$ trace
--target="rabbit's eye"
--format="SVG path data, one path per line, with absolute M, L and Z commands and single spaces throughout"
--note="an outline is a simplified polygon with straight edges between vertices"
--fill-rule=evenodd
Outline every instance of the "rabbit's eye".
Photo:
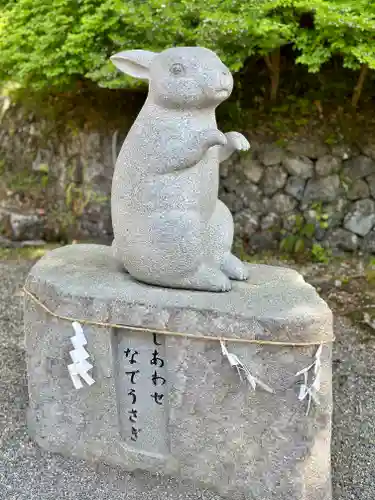
M 185 67 L 180 63 L 176 63 L 172 65 L 170 69 L 171 74 L 175 76 L 180 76 L 184 74 L 185 72 Z

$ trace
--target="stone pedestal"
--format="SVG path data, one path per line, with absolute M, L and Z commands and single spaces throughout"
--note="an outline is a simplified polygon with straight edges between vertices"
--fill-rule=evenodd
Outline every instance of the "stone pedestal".
M 194 292 L 153 287 L 137 283 L 124 273 L 112 257 L 110 248 L 96 245 L 73 245 L 53 251 L 34 266 L 27 280 L 26 288 L 55 315 L 80 320 L 87 340 L 86 350 L 94 367 L 91 373 L 96 383 L 75 390 L 68 371 L 73 332 L 71 321 L 51 315 L 27 293 L 25 301 L 25 322 L 30 402 L 28 420 L 31 435 L 44 449 L 90 460 L 120 465 L 128 470 L 142 469 L 188 479 L 207 486 L 235 500 L 330 500 L 331 374 L 332 315 L 326 304 L 298 273 L 290 269 L 251 264 L 249 283 L 233 283 L 233 291 L 226 293 Z M 279 342 L 311 342 L 317 345 L 293 346 L 227 342 L 228 350 L 236 354 L 252 373 L 274 390 L 274 395 L 243 382 L 221 353 L 219 337 L 238 339 L 255 339 Z M 306 401 L 299 401 L 298 371 L 311 365 L 320 342 L 323 342 L 319 405 L 314 404 L 306 417 Z M 165 330 L 211 337 L 207 339 L 154 334 L 153 329 Z M 121 328 L 121 324 L 144 328 L 152 331 Z M 85 324 L 84 319 L 103 325 Z

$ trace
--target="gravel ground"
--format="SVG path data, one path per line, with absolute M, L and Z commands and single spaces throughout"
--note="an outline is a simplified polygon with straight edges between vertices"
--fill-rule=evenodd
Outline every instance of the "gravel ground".
M 220 500 L 219 495 L 191 489 L 186 485 L 142 473 L 126 474 L 117 469 L 104 466 L 94 468 L 84 463 L 42 451 L 28 439 L 25 424 L 25 413 L 27 405 L 27 386 L 24 355 L 22 319 L 22 298 L 20 291 L 31 262 L 0 262 L 0 374 L 0 500 L 110 500 L 179 500 Z M 337 339 L 334 348 L 334 396 L 335 402 L 333 440 L 333 468 L 334 500 L 373 500 L 375 496 L 375 389 L 375 342 L 364 335 L 359 327 L 354 327 L 348 319 L 337 317 L 335 331 Z

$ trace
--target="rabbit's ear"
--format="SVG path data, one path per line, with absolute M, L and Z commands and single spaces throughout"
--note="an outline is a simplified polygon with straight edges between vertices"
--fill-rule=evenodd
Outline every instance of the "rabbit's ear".
M 124 73 L 137 78 L 144 79 L 149 79 L 149 68 L 152 60 L 157 54 L 153 52 L 149 51 L 141 50 L 130 50 L 118 53 L 114 55 L 110 58 L 113 63 L 118 69 Z

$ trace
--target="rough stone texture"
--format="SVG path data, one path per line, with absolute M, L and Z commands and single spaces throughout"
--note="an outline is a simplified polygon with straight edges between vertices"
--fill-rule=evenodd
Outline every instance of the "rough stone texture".
M 118 467 L 95 464 L 42 450 L 28 435 L 26 424 L 26 412 L 28 405 L 26 362 L 22 309 L 23 301 L 21 290 L 32 262 L 19 260 L 0 261 L 0 366 L 1 389 L 0 394 L 0 500 L 212 500 L 223 500 L 216 492 L 195 487 L 191 483 L 141 471 L 129 473 Z M 369 383 L 375 375 L 375 343 L 368 338 L 372 335 L 365 325 L 336 315 L 334 329 L 337 338 L 333 345 L 333 386 L 334 404 L 332 439 L 332 476 L 334 500 L 375 500 L 373 473 L 375 466 L 375 426 L 371 424 L 375 409 L 375 397 L 374 384 Z M 345 262 L 341 272 L 334 266 L 327 266 L 326 280 L 316 282 L 316 264 L 300 267 L 303 274 L 317 286 L 331 290 L 332 282 L 338 277 L 350 272 Z M 349 262 L 353 262 L 353 274 L 362 273 L 363 269 L 349 258 Z
M 234 192 L 221 191 L 220 196 L 220 198 L 226 206 L 230 206 L 235 214 L 241 211 L 245 208 L 244 201 L 243 199 L 242 199 Z M 256 201 L 256 207 L 259 208 L 260 206 Z
M 303 199 L 305 187 L 306 185 L 306 180 L 301 178 L 297 176 L 290 176 L 288 179 L 287 184 L 285 188 L 285 192 L 300 201 Z
M 364 237 L 363 242 L 363 249 L 368 252 L 371 253 L 375 253 L 375 230 L 372 230 Z
M 255 213 L 261 213 L 266 210 L 266 206 L 268 199 L 262 196 L 262 192 L 258 186 L 254 184 L 247 182 L 240 182 L 236 189 L 235 193 L 238 198 L 242 203 L 244 208 L 249 208 Z
M 375 173 L 366 178 L 369 188 L 370 192 L 372 197 L 375 198 Z
M 360 154 L 359 150 L 355 146 L 341 143 L 342 144 L 336 144 L 331 147 L 331 151 L 332 155 L 337 157 L 344 161 L 356 156 L 359 156 Z
M 75 187 L 83 190 L 85 196 L 91 195 L 91 201 L 86 205 L 82 215 L 76 220 L 77 230 L 73 238 L 88 238 L 107 242 L 112 241 L 112 227 L 110 206 L 110 191 L 114 165 L 126 135 L 130 119 L 124 110 L 125 125 L 108 120 L 96 131 L 86 124 L 76 131 L 29 115 L 26 111 L 11 105 L 3 115 L 0 133 L 0 151 L 6 165 L 18 178 L 26 172 L 41 175 L 47 164 L 49 182 L 43 194 L 45 213 L 36 224 L 37 233 L 15 236 L 9 222 L 9 213 L 25 215 L 38 214 L 39 204 L 28 208 L 22 204 L 23 194 L 4 188 L 0 178 L 0 228 L 2 235 L 8 237 L 1 243 L 7 246 L 14 245 L 8 241 L 19 237 L 18 245 L 24 241 L 56 238 L 61 241 L 61 227 L 72 228 L 70 220 L 63 211 L 67 186 L 73 181 Z M 234 154 L 220 165 L 220 199 L 225 203 L 236 220 L 235 234 L 239 236 L 252 233 L 242 230 L 240 220 L 246 225 L 251 211 L 255 218 L 265 217 L 276 209 L 273 199 L 275 194 L 293 197 L 297 202 L 286 207 L 295 215 L 306 213 L 315 202 L 321 203 L 322 212 L 329 215 L 329 226 L 324 237 L 330 241 L 329 235 L 338 228 L 345 229 L 342 222 L 352 209 L 352 202 L 364 199 L 375 200 L 375 146 L 370 143 L 356 147 L 342 143 L 329 146 L 319 144 L 316 138 L 303 139 L 297 138 L 282 148 L 279 143 L 269 144 L 261 137 L 250 135 L 251 149 L 247 154 Z M 263 236 L 261 227 L 249 237 L 250 246 L 259 249 L 278 246 L 279 232 L 266 229 Z M 283 184 L 275 193 L 269 188 L 270 172 L 265 180 L 268 169 L 283 165 L 285 160 L 291 167 L 287 181 L 276 179 L 276 185 Z M 358 249 L 366 251 L 371 247 L 360 237 Z M 14 208 L 14 199 L 21 202 L 18 208 Z M 248 213 L 247 217 L 236 215 L 244 211 Z
M 262 181 L 262 189 L 265 195 L 269 196 L 272 195 L 285 186 L 287 178 L 287 174 L 283 168 L 279 166 L 272 167 L 268 167 L 266 168 L 264 177 Z
M 238 132 L 221 133 L 216 126 L 215 108 L 230 96 L 233 86 L 233 76 L 215 53 L 202 47 L 173 47 L 159 53 L 131 49 L 117 54 L 110 58 L 123 73 L 149 81 L 149 93 L 144 105 L 126 137 L 116 162 L 111 193 L 111 210 L 114 236 L 113 253 L 132 276 L 145 283 L 169 287 L 213 291 L 228 291 L 231 286 L 230 279 L 242 280 L 247 278 L 245 267 L 231 252 L 233 241 L 233 218 L 227 207 L 218 199 L 219 177 L 219 165 L 237 151 L 245 151 L 251 148 L 246 138 Z M 243 200 L 245 194 L 239 189 L 238 193 Z M 186 71 L 190 78 L 180 78 Z
M 252 251 L 261 252 L 265 250 L 277 251 L 279 247 L 280 234 L 279 230 L 277 233 L 273 228 L 272 230 L 268 230 L 260 232 L 260 231 L 253 234 L 250 240 L 251 247 Z
M 296 200 L 290 196 L 283 193 L 278 193 L 276 194 L 275 194 L 271 201 L 271 203 L 272 211 L 277 213 L 282 214 L 288 213 L 294 210 L 297 204 Z
M 344 176 L 353 181 L 357 179 L 365 177 L 370 175 L 374 173 L 375 167 L 375 161 L 368 157 L 364 156 L 359 156 L 354 158 L 350 159 L 344 163 L 344 167 L 343 172 Z
M 241 162 L 246 159 L 250 164 L 252 157 L 252 153 L 244 155 L 241 155 L 237 152 L 231 156 L 220 164 L 219 169 L 219 174 L 221 179 L 225 179 L 233 177 L 237 177 L 239 173 L 243 173 L 244 167 Z M 261 173 L 262 175 L 263 168 Z
M 48 169 L 48 183 L 40 193 L 45 211 L 49 218 L 43 216 L 42 224 L 52 235 L 59 237 L 66 219 L 66 190 L 73 185 L 83 193 L 83 197 L 91 200 L 86 206 L 82 217 L 78 221 L 79 237 L 106 238 L 112 233 L 109 200 L 111 179 L 113 174 L 114 162 L 119 151 L 121 134 L 116 128 L 117 124 L 108 127 L 104 126 L 99 130 L 94 132 L 84 122 L 82 128 L 72 127 L 70 123 L 63 121 L 49 122 L 24 109 L 17 105 L 11 105 L 2 117 L 0 135 L 0 155 L 5 164 L 6 170 L 18 180 L 39 173 Z M 9 212 L 17 212 L 14 208 L 14 198 L 22 197 L 18 207 L 24 215 L 29 215 L 29 206 L 21 203 L 30 196 L 29 190 L 8 189 L 4 190 L 0 179 L 0 205 Z M 57 228 L 49 231 L 49 223 L 55 224 Z M 41 208 L 38 199 L 32 208 Z M 41 181 L 38 187 L 41 191 Z M 33 191 L 37 186 L 33 185 Z M 96 217 L 99 212 L 100 218 Z
M 84 330 L 88 343 L 86 347 L 93 365 L 94 385 L 75 391 L 68 375 L 67 365 L 73 331 L 70 322 L 54 318 L 27 296 L 25 304 L 25 324 L 30 406 L 28 415 L 29 429 L 39 445 L 51 451 L 86 459 L 120 465 L 128 470 L 141 469 L 169 474 L 207 485 L 234 500 L 261 498 L 280 500 L 331 500 L 330 471 L 331 397 L 331 344 L 324 346 L 322 354 L 320 402 L 307 417 L 305 402 L 299 402 L 295 373 L 310 364 L 317 347 L 292 348 L 270 347 L 230 342 L 228 346 L 258 377 L 274 389 L 274 396 L 260 390 L 253 392 L 248 385 L 240 383 L 237 374 L 222 357 L 217 338 L 222 337 L 317 343 L 332 340 L 332 314 L 325 303 L 297 272 L 286 268 L 255 265 L 249 267 L 250 283 L 236 283 L 231 293 L 221 294 L 154 288 L 136 282 L 122 272 L 111 256 L 111 248 L 92 245 L 74 245 L 51 252 L 32 269 L 25 286 L 47 306 L 60 315 L 141 327 L 162 329 L 212 337 L 213 341 L 190 338 L 147 334 L 130 330 L 85 325 Z M 135 387 L 140 420 L 144 425 L 137 441 L 131 441 L 126 411 L 132 407 L 127 390 L 130 386 L 125 371 L 139 365 Z M 158 355 L 166 364 L 158 366 L 167 383 L 156 388 L 164 395 L 166 405 L 157 407 L 150 396 L 154 389 L 147 355 L 152 359 L 154 340 L 160 345 Z M 130 366 L 127 349 L 138 351 L 141 363 Z
M 238 204 L 245 208 L 249 208 L 253 213 L 258 214 L 262 214 L 268 210 L 267 201 L 268 203 L 268 198 L 262 197 L 262 191 L 257 185 L 249 183 L 239 183 L 236 189 L 235 193 L 236 199 L 235 203 Z M 220 198 L 224 200 L 221 195 Z
M 39 240 L 44 238 L 44 220 L 39 214 L 33 213 L 20 213 L 15 211 L 0 209 L 0 223 L 6 236 L 12 240 L 16 241 L 29 240 Z
M 325 177 L 337 173 L 340 169 L 342 162 L 337 157 L 330 155 L 325 155 L 317 160 L 315 167 L 315 170 L 318 176 Z
M 279 147 L 274 145 L 266 145 L 263 150 L 259 154 L 259 158 L 262 164 L 267 167 L 276 165 L 281 164 L 285 156 L 285 151 Z
M 319 241 L 323 239 L 324 238 L 326 234 L 326 230 L 325 229 L 321 227 L 321 223 L 319 220 L 319 215 L 315 209 L 311 208 L 312 209 L 305 210 L 304 213 L 304 219 L 307 224 L 313 224 L 315 227 L 315 232 L 313 236 L 314 239 Z
M 298 157 L 296 158 L 292 157 L 288 157 L 284 159 L 283 164 L 288 173 L 293 176 L 297 176 L 303 179 L 306 179 L 312 177 L 313 173 L 314 164 L 311 160 L 305 157 Z
M 350 186 L 347 195 L 348 199 L 354 201 L 361 199 L 369 198 L 370 192 L 369 186 L 365 180 L 361 179 L 356 179 Z
M 327 146 L 319 141 L 318 141 L 313 138 L 310 140 L 302 139 L 298 139 L 294 141 L 290 141 L 287 145 L 286 149 L 294 154 L 298 156 L 304 156 L 309 158 L 315 160 L 322 156 L 326 155 L 329 151 Z
M 221 183 L 222 188 L 223 188 L 228 192 L 233 192 L 237 193 L 241 186 L 243 182 L 243 178 L 242 180 L 239 176 L 229 175 L 223 179 Z
M 364 155 L 369 157 L 375 160 L 375 145 L 370 143 L 369 143 L 362 145 L 361 150 Z
M 270 213 L 263 217 L 261 221 L 261 227 L 262 231 L 273 230 L 274 230 L 279 227 L 280 223 L 280 215 L 273 212 L 270 212 Z
M 354 251 L 358 249 L 360 241 L 358 236 L 352 232 L 348 230 L 342 228 L 338 228 L 328 234 L 325 239 L 326 246 L 330 248 L 335 249 L 346 251 Z
M 237 213 L 234 217 L 234 223 L 236 232 L 241 236 L 245 236 L 248 237 L 252 235 L 259 227 L 259 216 L 255 214 L 250 210 L 244 210 Z
M 369 198 L 364 200 L 360 200 L 354 203 L 351 208 L 349 212 L 345 217 L 344 222 L 344 227 L 350 231 L 361 236 L 365 236 L 372 229 L 375 224 L 375 202 Z
M 264 169 L 263 165 L 259 161 L 252 159 L 247 155 L 240 160 L 240 165 L 244 175 L 247 180 L 255 184 L 259 183 L 263 175 Z
M 334 202 L 326 204 L 324 208 L 325 213 L 328 215 L 328 219 L 329 227 L 331 230 L 341 226 L 349 206 L 348 200 L 344 198 L 337 198 Z
M 13 241 L 7 238 L 0 235 L 0 248 L 14 248 L 17 246 L 16 242 Z
M 308 181 L 304 195 L 304 202 L 307 203 L 314 201 L 319 201 L 328 202 L 333 201 L 339 196 L 341 192 L 340 179 L 338 175 L 332 175 L 327 177 L 315 179 L 311 179 Z

